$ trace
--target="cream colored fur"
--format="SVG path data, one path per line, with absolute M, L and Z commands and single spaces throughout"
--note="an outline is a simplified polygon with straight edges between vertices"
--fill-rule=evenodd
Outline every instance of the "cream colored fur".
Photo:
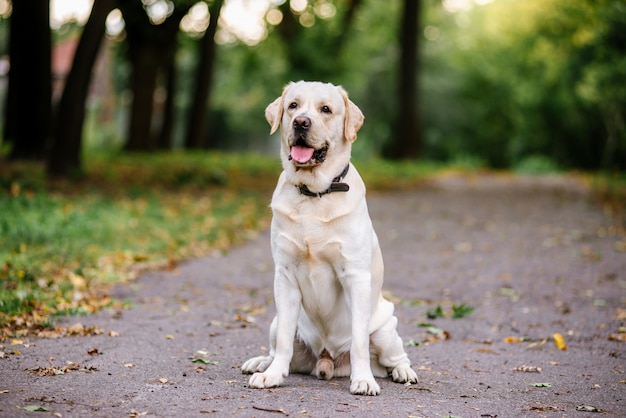
M 255 388 L 267 388 L 282 385 L 289 372 L 312 373 L 325 380 L 335 376 L 351 376 L 350 392 L 355 394 L 378 395 L 381 388 L 374 378 L 390 376 L 397 382 L 417 382 L 417 375 L 412 369 L 396 329 L 397 321 L 392 303 L 384 299 L 381 292 L 383 281 L 383 262 L 378 240 L 369 216 L 365 196 L 365 186 L 355 167 L 350 164 L 351 146 L 363 121 L 363 114 L 341 87 L 317 82 L 296 82 L 286 86 L 281 96 L 266 108 L 266 117 L 273 133 L 281 127 L 281 157 L 283 170 L 272 198 L 271 246 L 275 264 L 274 289 L 276 315 L 270 327 L 270 355 L 251 358 L 242 365 L 243 373 L 253 373 L 248 386 Z M 295 118 L 308 118 L 310 125 L 305 135 L 306 146 L 316 150 L 327 149 L 323 162 L 312 160 L 302 163 L 290 159 L 290 151 L 301 135 L 294 125 Z M 305 196 L 299 191 L 298 186 L 304 184 L 314 193 L 324 192 L 347 165 L 351 165 L 343 181 L 351 188 L 346 192 L 335 192 L 318 197 Z

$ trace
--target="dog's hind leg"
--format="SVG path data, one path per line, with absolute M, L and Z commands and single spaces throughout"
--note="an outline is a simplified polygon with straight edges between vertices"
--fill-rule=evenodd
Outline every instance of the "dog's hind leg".
M 400 383 L 417 383 L 418 380 L 417 375 L 411 367 L 410 361 L 404 349 L 402 340 L 398 334 L 396 329 L 397 323 L 397 318 L 393 315 L 383 326 L 370 335 L 370 342 L 374 349 L 378 354 L 378 361 L 381 366 L 390 370 L 393 381 Z

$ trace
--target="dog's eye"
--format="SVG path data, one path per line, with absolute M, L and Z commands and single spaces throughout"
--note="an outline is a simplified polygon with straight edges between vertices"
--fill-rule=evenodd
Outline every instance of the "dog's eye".
M 298 104 L 295 102 L 291 102 L 293 103 L 290 103 L 288 107 L 289 109 L 293 109 L 297 108 Z
M 324 113 L 332 113 L 331 109 L 327 106 L 325 105 L 321 107 L 321 111 Z

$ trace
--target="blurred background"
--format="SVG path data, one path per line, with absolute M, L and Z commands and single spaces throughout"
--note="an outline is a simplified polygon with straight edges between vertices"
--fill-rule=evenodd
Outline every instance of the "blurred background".
M 367 117 L 353 152 L 360 158 L 421 159 L 486 167 L 542 170 L 575 169 L 620 171 L 626 166 L 626 0 L 167 0 L 57 0 L 32 2 L 0 0 L 0 160 L 45 159 L 49 174 L 67 176 L 84 171 L 84 151 L 152 151 L 182 149 L 212 149 L 241 152 L 275 152 L 278 142 L 270 139 L 263 111 L 289 80 L 321 80 L 343 85 Z

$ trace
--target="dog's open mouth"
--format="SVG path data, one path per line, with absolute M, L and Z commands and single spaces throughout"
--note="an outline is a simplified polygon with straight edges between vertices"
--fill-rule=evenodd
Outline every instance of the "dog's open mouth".
M 300 165 L 313 165 L 323 163 L 325 159 L 328 148 L 326 146 L 317 150 L 313 148 L 308 146 L 303 139 L 299 139 L 291 148 L 290 152 L 289 159 Z

